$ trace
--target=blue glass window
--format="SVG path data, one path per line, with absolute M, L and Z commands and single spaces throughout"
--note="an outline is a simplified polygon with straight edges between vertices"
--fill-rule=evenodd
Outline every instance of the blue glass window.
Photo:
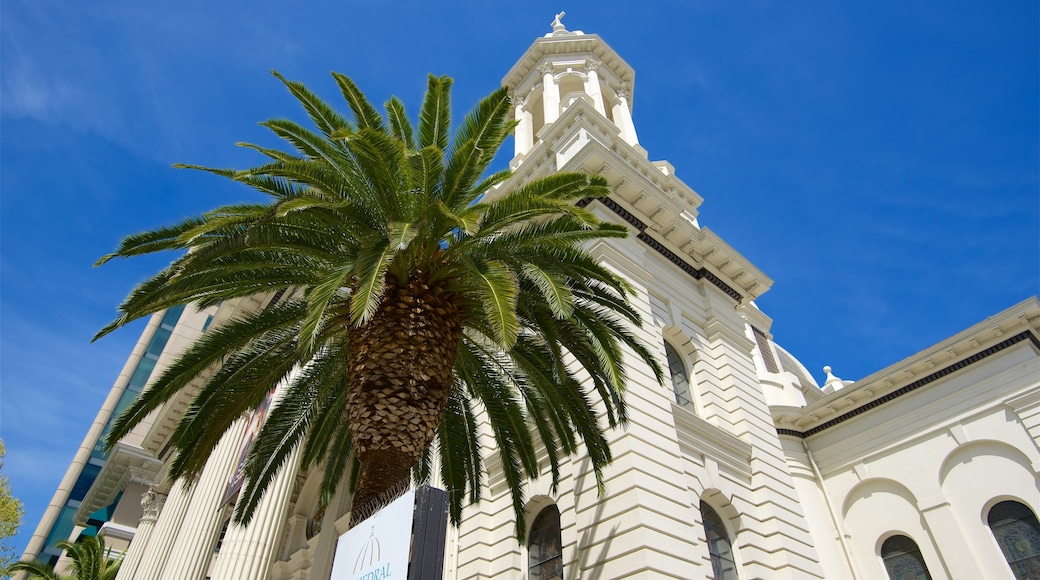
M 144 355 L 132 373 L 126 389 L 121 395 L 113 414 L 91 452 L 89 461 L 82 469 L 55 523 L 48 534 L 41 557 L 48 558 L 53 566 L 61 552 L 55 546 L 56 542 L 69 539 L 73 528 L 73 518 L 80 503 L 93 484 L 107 457 L 104 451 L 104 440 L 111 427 L 111 420 L 132 403 L 149 380 L 158 358 L 166 346 L 172 332 L 185 308 L 181 305 L 172 307 L 165 312 L 160 322 L 160 326 L 149 341 Z M 107 516 L 101 515 L 107 522 Z
M 172 333 L 172 329 L 165 326 L 160 326 L 155 332 L 146 349 L 146 353 L 158 357 L 165 347 L 168 340 Z

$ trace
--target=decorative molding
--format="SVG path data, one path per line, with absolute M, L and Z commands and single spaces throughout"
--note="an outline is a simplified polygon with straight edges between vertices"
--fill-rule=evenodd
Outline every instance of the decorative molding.
M 696 452 L 704 454 L 708 458 L 713 459 L 733 473 L 750 480 L 752 473 L 750 462 L 752 453 L 752 445 L 714 425 L 687 410 L 673 403 L 671 404 L 678 440 L 685 453 Z
M 1040 405 L 1040 389 L 1033 390 L 1021 395 L 1010 398 L 1004 401 L 1004 404 L 1021 416 L 1024 413 L 1031 412 L 1035 412 Z
M 926 512 L 941 508 L 950 506 L 949 500 L 942 494 L 929 498 L 923 499 L 918 502 L 919 509 L 923 512 Z
M 133 539 L 136 533 L 136 528 L 118 524 L 109 520 L 102 525 L 98 532 L 98 536 L 109 538 L 117 539 L 129 542 Z
M 975 354 L 921 378 L 841 415 L 805 431 L 799 431 L 791 429 L 776 429 L 778 434 L 797 437 L 803 439 L 809 437 L 848 420 L 947 376 L 970 366 L 1012 346 L 1020 342 L 1028 340 L 1040 352 L 1040 339 L 1030 331 L 1023 331 Z
M 129 445 L 121 442 L 117 442 L 76 512 L 75 521 L 82 522 L 92 513 L 112 503 L 116 497 L 131 481 L 148 484 L 156 483 L 163 471 L 164 464 L 147 452 L 138 447 Z
M 627 223 L 637 229 L 639 233 L 636 238 L 645 243 L 683 271 L 696 280 L 707 280 L 735 300 L 739 304 L 743 301 L 743 296 L 712 272 L 703 267 L 697 268 L 670 250 L 648 233 L 646 224 L 610 197 L 584 198 L 575 205 L 579 207 L 585 207 L 593 201 L 599 202 L 619 216 Z
M 141 502 L 142 512 L 142 519 L 149 518 L 153 520 L 158 517 L 159 513 L 164 502 L 164 499 L 159 497 L 151 487 L 147 491 L 142 494 Z

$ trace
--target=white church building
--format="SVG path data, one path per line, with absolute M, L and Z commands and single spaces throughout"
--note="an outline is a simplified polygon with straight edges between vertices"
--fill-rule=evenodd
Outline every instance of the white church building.
M 567 30 L 557 18 L 552 32 L 534 42 L 502 80 L 512 93 L 517 123 L 511 187 L 559 170 L 592 172 L 609 178 L 615 193 L 586 206 L 602 217 L 631 227 L 628 239 L 600 241 L 590 250 L 637 288 L 635 303 L 644 315 L 641 337 L 667 364 L 671 380 L 662 387 L 635 356 L 627 392 L 628 428 L 611 432 L 614 463 L 605 471 L 605 493 L 600 493 L 588 462 L 579 455 L 561 465 L 562 483 L 554 494 L 547 476 L 528 485 L 528 540 L 520 545 L 514 535 L 512 504 L 494 455 L 489 454 L 486 499 L 465 509 L 462 525 L 443 534 L 443 566 L 435 578 L 447 580 L 772 579 L 1040 579 L 1040 302 L 1032 297 L 920 353 L 852 383 L 829 374 L 823 386 L 769 334 L 772 321 L 754 302 L 773 281 L 697 219 L 701 197 L 664 161 L 650 161 L 631 118 L 634 70 L 597 35 Z M 318 504 L 319 473 L 287 469 L 275 481 L 249 526 L 228 525 L 246 425 L 227 434 L 203 472 L 191 487 L 165 480 L 167 440 L 188 399 L 176 399 L 103 456 L 96 445 L 111 417 L 141 390 L 148 376 L 212 325 L 264 302 L 261 296 L 201 311 L 191 308 L 155 315 L 146 328 L 29 545 L 26 556 L 61 560 L 53 541 L 97 533 L 124 556 L 120 580 L 329 580 L 339 536 L 348 530 L 350 496 L 343 488 L 327 507 Z

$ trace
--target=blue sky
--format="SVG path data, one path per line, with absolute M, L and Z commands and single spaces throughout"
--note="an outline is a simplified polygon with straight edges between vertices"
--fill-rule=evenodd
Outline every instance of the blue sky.
M 490 3 L 486 2 L 178 2 L 7 0 L 0 21 L 0 434 L 9 449 L 4 471 L 26 508 L 25 525 L 15 542 L 20 553 L 140 331 L 140 324 L 90 345 L 91 335 L 111 319 L 122 296 L 164 262 L 154 258 L 90 267 L 125 235 L 254 195 L 210 176 L 171 169 L 172 162 L 243 167 L 257 160 L 235 141 L 272 142 L 257 122 L 273 117 L 301 117 L 293 100 L 268 71 L 275 69 L 337 103 L 331 70 L 349 74 L 376 103 L 396 93 L 416 110 L 428 73 L 452 75 L 457 115 L 490 91 L 562 8 L 568 28 L 599 34 L 635 68 L 634 118 L 641 143 L 653 158 L 671 161 L 679 177 L 705 197 L 699 219 L 776 281 L 758 305 L 774 319 L 773 335 L 818 377 L 826 363 L 843 379 L 860 379 L 1037 293 L 1040 280 L 1038 4 L 1030 1 L 894 1 L 863 3 L 808 1 Z

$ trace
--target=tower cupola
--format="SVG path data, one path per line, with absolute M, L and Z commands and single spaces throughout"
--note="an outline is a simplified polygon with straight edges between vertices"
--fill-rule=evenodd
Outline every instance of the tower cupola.
M 554 19 L 551 32 L 536 40 L 504 78 L 502 83 L 510 90 L 518 124 L 515 135 L 515 156 L 525 156 L 538 140 L 540 132 L 559 118 L 563 111 L 579 100 L 584 100 L 618 128 L 621 139 L 633 146 L 638 143 L 631 113 L 632 96 L 634 84 L 634 70 L 597 35 L 567 30 L 561 21 L 565 13 L 561 12 Z

